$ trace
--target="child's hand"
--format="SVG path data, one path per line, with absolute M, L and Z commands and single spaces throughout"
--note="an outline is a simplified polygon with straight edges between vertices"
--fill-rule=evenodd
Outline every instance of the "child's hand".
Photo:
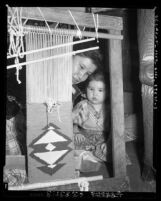
M 88 119 L 89 115 L 89 113 L 87 109 L 87 104 L 85 103 L 80 105 L 79 105 L 77 109 L 74 111 L 73 112 L 73 123 L 78 125 L 82 125 L 82 123 L 86 121 Z
M 102 143 L 101 148 L 103 154 L 106 154 L 107 152 L 107 147 L 106 143 Z
M 81 134 L 77 134 L 76 133 L 75 138 L 76 143 L 80 143 L 84 141 L 85 141 L 86 138 L 84 138 L 86 137 Z

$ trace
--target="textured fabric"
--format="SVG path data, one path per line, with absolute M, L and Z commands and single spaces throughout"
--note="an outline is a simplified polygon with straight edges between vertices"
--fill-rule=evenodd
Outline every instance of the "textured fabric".
M 103 109 L 98 113 L 90 103 L 88 100 L 84 100 L 80 102 L 74 107 L 73 112 L 74 113 L 78 115 L 79 115 L 80 111 L 80 109 L 85 107 L 85 110 L 82 112 L 84 112 L 84 116 L 86 116 L 86 119 L 81 121 L 78 125 L 85 129 L 100 131 L 103 131 L 103 124 L 104 116 Z
M 8 183 L 9 186 L 18 186 L 23 184 L 23 182 L 24 184 L 27 178 L 26 173 L 26 171 L 22 169 L 10 169 L 4 168 L 3 177 L 3 182 Z
M 77 150 L 82 150 L 91 151 L 95 157 L 96 157 L 103 161 L 106 161 L 109 157 L 111 146 L 107 141 L 107 152 L 103 153 L 102 149 L 101 148 L 102 143 L 104 143 L 105 142 L 104 137 L 104 133 L 101 131 L 90 130 L 80 129 L 79 127 L 79 132 L 76 134 L 81 134 L 86 138 L 85 141 L 80 142 L 80 143 L 75 140 L 74 142 L 76 151 Z M 112 141 L 107 140 L 110 142 Z
M 21 106 L 20 103 L 17 102 L 15 97 L 11 96 L 7 96 L 6 113 L 6 155 L 21 155 L 22 153 L 22 149 L 24 153 L 24 145 L 22 145 L 22 142 L 25 138 L 25 121 L 24 116 L 21 110 Z M 3 181 L 7 183 L 11 186 L 16 186 L 21 185 L 25 182 L 27 178 L 25 169 L 9 168 L 5 167 L 4 169 L 3 176 Z
M 6 154 L 11 155 L 15 155 L 24 154 L 26 153 L 26 149 L 25 132 L 26 132 L 25 119 L 24 115 L 22 111 L 23 106 L 17 101 L 15 97 L 11 96 L 7 96 L 6 109 Z
M 133 141 L 133 140 L 137 139 L 137 133 L 138 125 L 137 118 L 136 114 L 126 114 L 125 117 L 125 142 Z
M 80 171 L 83 172 L 95 172 L 99 170 L 101 166 L 101 161 L 99 160 L 97 160 L 99 159 L 93 156 L 95 155 L 91 154 L 93 153 L 89 151 L 85 151 L 81 153 L 80 158 Z
M 12 119 L 6 120 L 6 155 L 20 155 L 21 153 L 20 147 L 17 140 L 17 133 L 15 125 L 15 117 L 10 118 Z
M 19 131 L 16 130 L 16 118 L 14 117 L 10 118 L 12 119 L 6 120 L 6 155 L 21 155 L 21 151 L 20 146 L 18 142 L 17 137 Z M 4 182 L 8 183 L 8 185 L 15 186 L 16 186 L 20 185 L 24 183 L 27 177 L 26 174 L 26 170 L 14 168 L 10 169 L 4 168 L 3 177 Z

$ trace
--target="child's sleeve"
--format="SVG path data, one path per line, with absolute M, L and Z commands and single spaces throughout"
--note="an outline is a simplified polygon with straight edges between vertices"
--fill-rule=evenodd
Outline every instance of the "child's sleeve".
M 89 117 L 89 113 L 88 108 L 87 100 L 84 100 L 80 102 L 74 107 L 73 112 L 73 123 L 78 125 L 81 126 L 82 126 L 84 122 L 86 122 Z

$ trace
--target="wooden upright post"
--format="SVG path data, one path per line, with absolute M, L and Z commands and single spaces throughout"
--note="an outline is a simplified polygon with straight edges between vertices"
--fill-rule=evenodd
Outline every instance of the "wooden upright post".
M 114 173 L 114 177 L 121 177 L 126 176 L 126 168 L 125 151 L 124 130 L 124 117 L 123 86 L 122 65 L 122 57 L 121 40 L 110 40 L 109 43 L 109 61 L 110 75 L 111 95 L 111 109 L 112 115 L 111 113 L 112 119 L 111 118 L 112 124 L 112 149 Z M 111 34 L 120 34 L 120 31 L 112 31 L 114 30 L 110 31 Z

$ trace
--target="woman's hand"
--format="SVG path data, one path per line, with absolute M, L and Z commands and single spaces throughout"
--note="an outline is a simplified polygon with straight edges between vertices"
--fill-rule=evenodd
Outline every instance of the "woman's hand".
M 76 133 L 75 138 L 76 143 L 80 143 L 86 140 L 85 136 L 81 134 L 77 134 Z

